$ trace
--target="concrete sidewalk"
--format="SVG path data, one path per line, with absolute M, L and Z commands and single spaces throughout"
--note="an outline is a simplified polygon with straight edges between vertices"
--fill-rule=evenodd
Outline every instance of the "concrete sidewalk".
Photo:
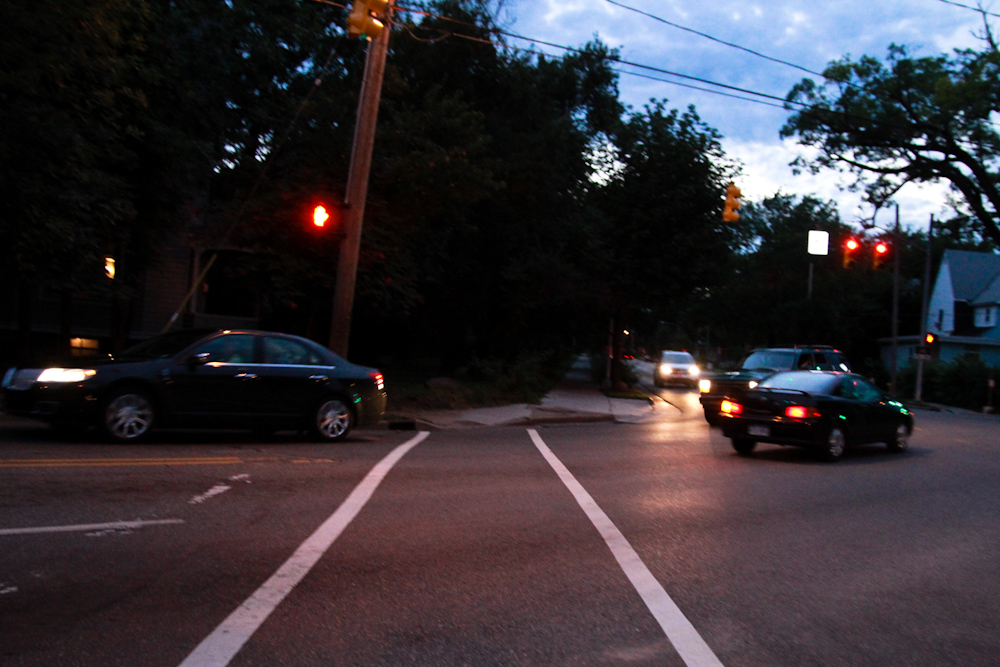
M 520 404 L 463 410 L 443 410 L 411 411 L 406 415 L 418 429 L 441 429 L 477 426 L 524 425 L 552 423 L 594 422 L 640 423 L 657 420 L 676 413 L 676 409 L 658 397 L 651 397 L 647 400 L 608 398 L 590 376 L 589 359 L 582 354 L 567 373 L 538 404 Z M 402 421 L 391 426 L 404 428 L 408 425 Z

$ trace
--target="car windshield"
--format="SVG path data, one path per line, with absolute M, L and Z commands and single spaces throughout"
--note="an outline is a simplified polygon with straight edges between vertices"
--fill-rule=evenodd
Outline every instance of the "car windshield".
M 685 352 L 664 352 L 662 356 L 662 362 L 677 364 L 694 364 L 694 359 L 690 354 Z
M 819 394 L 832 394 L 839 385 L 840 380 L 839 376 L 824 373 L 808 372 L 788 372 L 775 375 L 762 381 L 758 386 L 773 389 L 790 389 Z
M 747 370 L 759 369 L 778 370 L 790 369 L 795 367 L 796 352 L 792 351 L 757 351 L 748 356 L 744 361 L 742 365 L 742 369 Z
M 140 343 L 128 349 L 120 355 L 116 355 L 120 358 L 161 359 L 172 357 L 192 344 L 206 336 L 208 332 L 201 330 L 181 330 L 156 336 Z

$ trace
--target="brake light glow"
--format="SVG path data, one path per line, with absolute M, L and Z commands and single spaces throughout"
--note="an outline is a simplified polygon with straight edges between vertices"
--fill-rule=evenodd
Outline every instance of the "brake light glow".
M 383 390 L 385 386 L 383 374 L 379 372 L 371 373 L 371 376 L 375 383 L 378 390 Z
M 736 415 L 741 414 L 743 409 L 742 405 L 726 400 L 725 399 L 722 403 L 720 408 L 721 412 L 732 415 Z
M 821 415 L 813 408 L 804 406 L 788 406 L 785 411 L 785 416 L 795 419 L 804 419 L 818 417 Z

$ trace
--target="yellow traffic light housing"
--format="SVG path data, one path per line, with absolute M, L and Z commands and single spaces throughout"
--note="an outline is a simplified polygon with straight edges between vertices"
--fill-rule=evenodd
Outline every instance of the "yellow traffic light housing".
M 740 199 L 741 195 L 741 190 L 732 182 L 727 186 L 726 193 L 725 207 L 722 218 L 726 222 L 735 222 L 739 220 L 739 213 L 735 210 L 741 207 Z
M 881 269 L 889 253 L 889 244 L 884 241 L 878 241 L 874 247 L 873 252 L 873 268 L 876 270 Z
M 856 239 L 852 237 L 847 239 L 844 243 L 843 262 L 843 267 L 846 269 L 853 269 L 856 263 L 856 253 L 860 247 L 860 242 Z
M 385 12 L 389 4 L 389 0 L 354 0 L 347 20 L 348 36 L 352 39 L 363 38 L 369 40 L 378 38 L 384 28 L 384 24 L 377 16 Z

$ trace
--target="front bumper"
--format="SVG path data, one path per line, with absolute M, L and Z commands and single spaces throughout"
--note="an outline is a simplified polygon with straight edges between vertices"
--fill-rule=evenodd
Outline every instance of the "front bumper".
M 7 388 L 3 390 L 3 411 L 11 415 L 32 418 L 51 423 L 76 423 L 83 424 L 93 422 L 98 412 L 99 399 L 93 392 L 79 384 L 61 386 L 37 384 L 26 389 Z

